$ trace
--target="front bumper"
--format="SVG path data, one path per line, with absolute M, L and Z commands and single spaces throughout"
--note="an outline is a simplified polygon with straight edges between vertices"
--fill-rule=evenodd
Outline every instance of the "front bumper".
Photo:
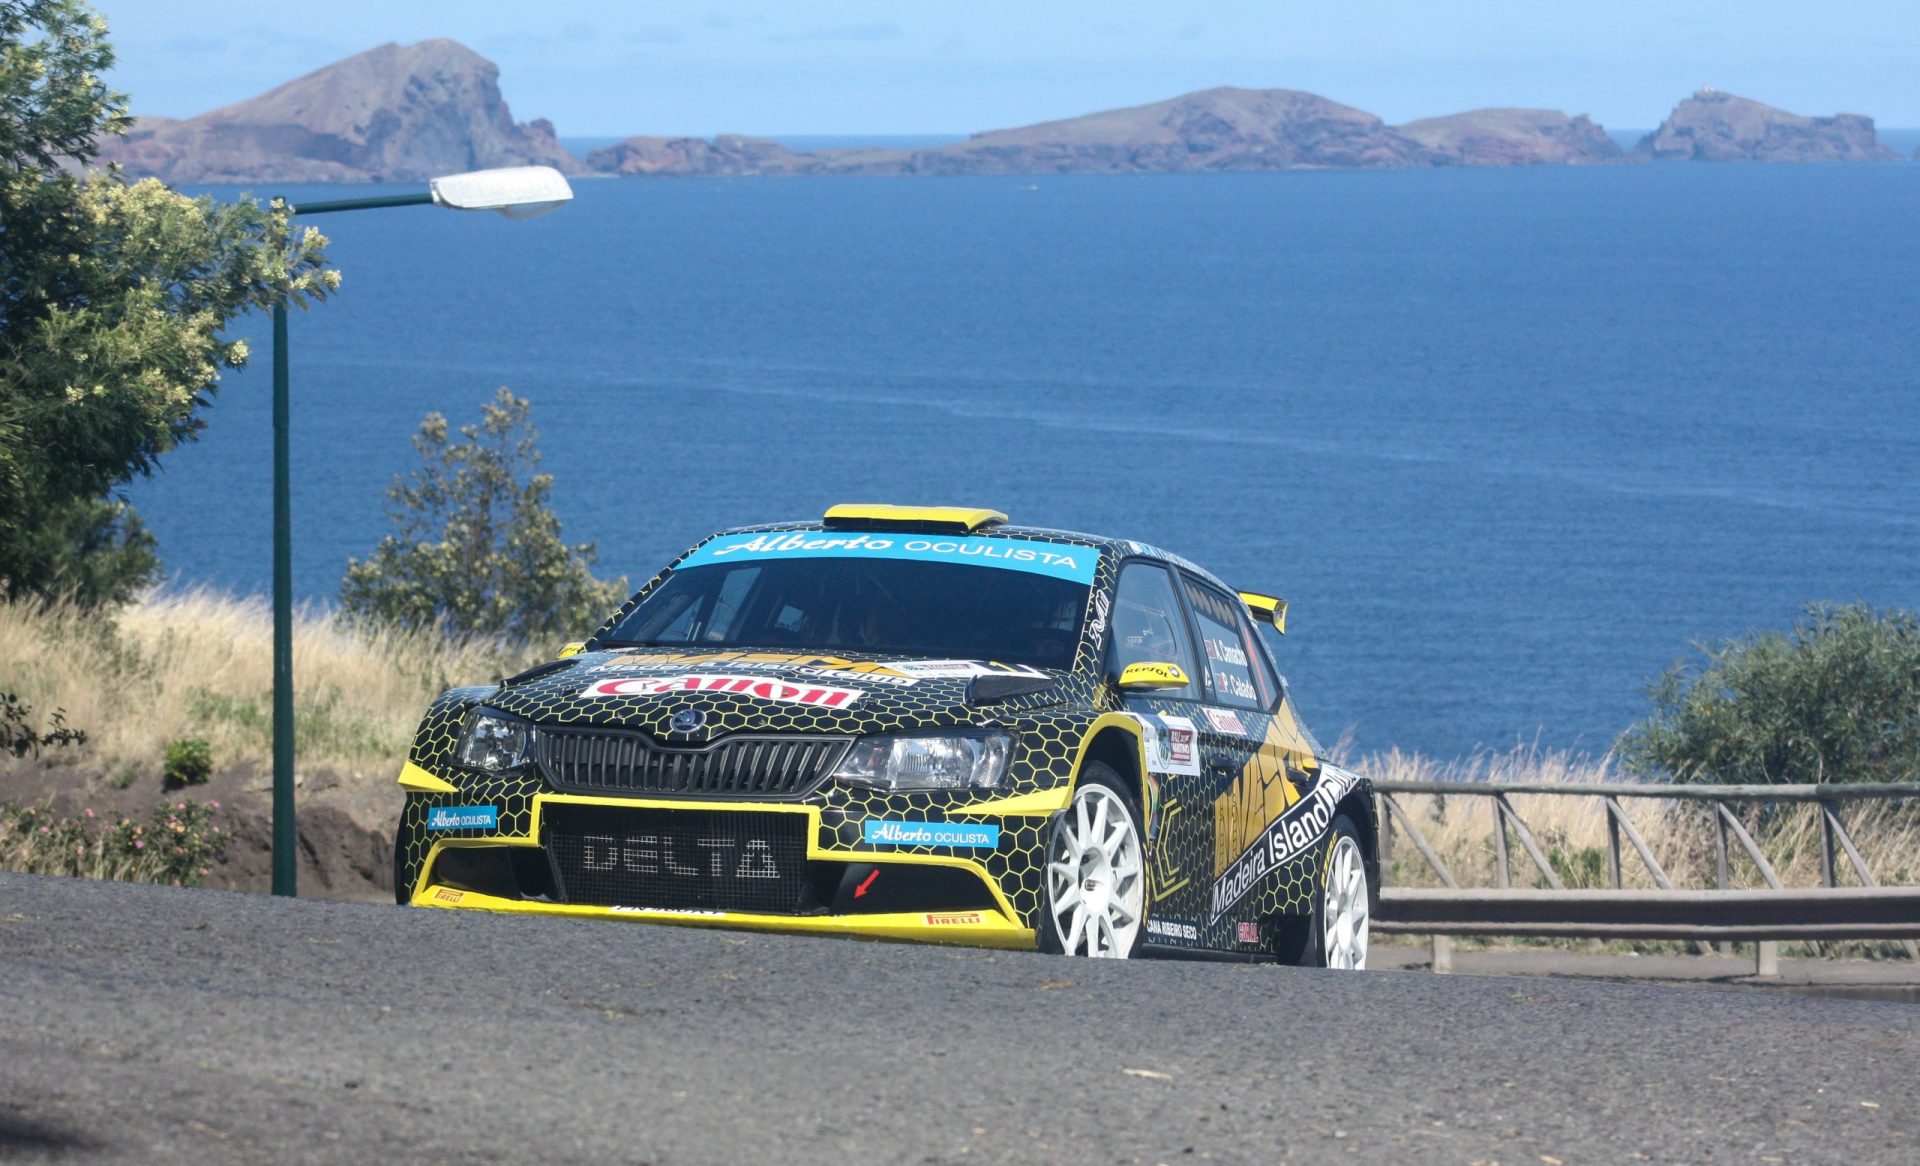
M 533 794 L 524 813 L 503 815 L 499 829 L 430 830 L 428 817 L 474 800 L 460 793 L 410 792 L 399 847 L 417 858 L 401 865 L 410 904 L 420 906 L 1029 949 L 1034 946 L 1032 877 L 1008 877 L 1043 868 L 1046 825 L 1068 800 L 1064 790 L 976 802 L 936 813 L 897 804 L 866 816 L 878 822 L 935 816 L 944 825 L 987 827 L 996 838 L 994 846 L 868 845 L 861 824 L 844 806 Z M 786 878 L 794 894 L 780 909 L 765 910 L 770 882 L 752 883 L 759 876 Z M 774 840 L 769 844 L 754 840 L 760 830 Z

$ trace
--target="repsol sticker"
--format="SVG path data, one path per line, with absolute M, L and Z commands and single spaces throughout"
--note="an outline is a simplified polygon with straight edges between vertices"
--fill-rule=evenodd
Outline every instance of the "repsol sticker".
M 1334 815 L 1336 805 L 1359 781 L 1358 774 L 1327 764 L 1311 792 L 1267 827 L 1213 884 L 1211 894 L 1211 918 L 1215 921 L 1238 905 L 1267 874 L 1298 858 L 1324 837 Z
M 497 806 L 432 806 L 428 812 L 427 826 L 429 830 L 483 829 L 493 829 L 497 827 L 498 815 Z
M 807 683 L 795 683 L 763 676 L 715 675 L 682 675 L 615 678 L 596 681 L 579 694 L 584 698 L 605 698 L 664 695 L 681 692 L 696 692 L 736 694 L 768 701 L 829 708 L 845 708 L 856 704 L 864 694 L 864 690 Z
M 833 536 L 819 532 L 801 531 L 725 536 L 710 540 L 676 565 L 676 570 L 712 564 L 787 558 L 899 559 L 983 566 L 1034 573 L 1086 584 L 1093 582 L 1099 553 L 1095 548 L 1012 538 L 971 536 L 947 537 L 901 534 Z
M 998 846 L 1000 827 L 992 824 L 911 821 L 867 820 L 863 826 L 863 839 L 869 845 L 924 846 L 938 846 L 964 848 L 992 848 Z

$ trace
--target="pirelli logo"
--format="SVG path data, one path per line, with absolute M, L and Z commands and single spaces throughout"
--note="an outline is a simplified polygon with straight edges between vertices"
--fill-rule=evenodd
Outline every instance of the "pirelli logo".
M 1324 835 L 1334 815 L 1337 804 L 1360 780 L 1357 774 L 1330 765 L 1325 766 L 1311 793 L 1274 820 L 1214 882 L 1211 894 L 1211 920 L 1217 920 L 1232 910 L 1271 872 L 1305 854 Z

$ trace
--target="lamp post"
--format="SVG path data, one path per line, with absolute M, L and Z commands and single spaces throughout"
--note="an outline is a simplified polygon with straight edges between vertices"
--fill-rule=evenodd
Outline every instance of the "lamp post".
M 273 308 L 273 395 L 274 455 L 273 711 L 272 892 L 277 896 L 296 895 L 297 845 L 294 788 L 295 747 L 292 662 L 292 608 L 287 315 L 284 300 Z M 565 177 L 551 167 L 518 167 L 465 173 L 433 179 L 426 191 L 368 198 L 288 205 L 289 216 L 432 204 L 462 210 L 491 210 L 519 221 L 553 211 L 573 197 Z

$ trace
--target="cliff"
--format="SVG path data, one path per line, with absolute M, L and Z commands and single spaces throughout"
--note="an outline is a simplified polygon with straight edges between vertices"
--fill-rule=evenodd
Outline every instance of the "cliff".
M 498 86 L 498 66 L 452 40 L 429 40 L 406 47 L 390 43 L 335 63 L 250 100 L 187 119 L 140 118 L 126 138 L 104 142 L 100 160 L 120 163 L 131 176 L 153 175 L 171 183 L 409 181 L 480 168 L 538 164 L 551 165 L 567 173 L 583 173 L 586 168 L 557 142 L 549 122 L 515 123 Z
M 1730 94 L 1705 89 L 1682 101 L 1660 126 L 1636 145 L 1634 155 L 1657 161 L 1749 161 L 1774 162 L 1872 161 L 1897 159 L 1898 155 L 1878 144 L 1873 118 L 1843 113 L 1830 117 L 1805 117 Z
M 1622 161 L 1625 152 L 1603 129 L 1584 114 L 1571 118 L 1562 111 L 1494 108 L 1414 121 L 1398 127 L 1398 132 L 1416 142 L 1447 163 L 1459 165 L 1500 166 L 1604 163 Z

